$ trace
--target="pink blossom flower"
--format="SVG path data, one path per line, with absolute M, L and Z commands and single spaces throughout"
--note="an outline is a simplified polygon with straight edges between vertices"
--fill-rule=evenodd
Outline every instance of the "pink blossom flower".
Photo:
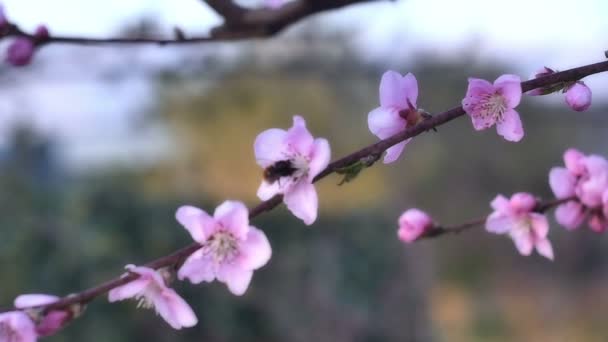
M 410 125 L 416 124 L 419 118 L 417 108 L 418 86 L 417 81 L 414 75 L 409 73 L 402 77 L 398 72 L 392 71 L 388 71 L 383 74 L 379 88 L 380 106 L 373 110 L 368 115 L 368 124 L 370 131 L 380 139 L 384 139 L 403 131 Z M 384 164 L 395 162 L 401 154 L 405 146 L 411 139 L 410 138 L 387 149 L 387 152 L 384 158 Z
M 533 96 L 545 95 L 550 94 L 556 91 L 561 89 L 561 87 L 556 89 L 555 86 L 547 86 L 549 87 L 544 87 L 533 89 L 526 93 L 527 94 Z M 552 69 L 547 67 L 542 67 L 534 73 L 534 75 L 530 78 L 532 79 L 550 75 L 556 72 Z
M 421 236 L 429 229 L 433 227 L 433 223 L 431 217 L 426 213 L 416 208 L 412 208 L 403 213 L 398 220 L 399 224 L 398 236 L 401 241 L 408 243 L 410 243 L 416 240 Z
M 5 342 L 35 342 L 38 336 L 35 330 L 35 324 L 25 312 L 19 311 L 12 311 L 10 312 L 0 313 L 0 341 Z
M 38 336 L 49 336 L 54 334 L 60 330 L 72 320 L 73 316 L 72 312 L 69 310 L 51 310 L 51 311 L 38 318 L 35 329 Z M 25 294 L 17 297 L 14 302 L 16 308 L 25 310 L 31 308 L 52 304 L 60 299 L 59 297 L 53 295 L 41 294 Z
M 170 325 L 175 329 L 180 329 L 183 327 L 191 327 L 197 324 L 197 318 L 193 311 L 186 301 L 181 297 L 172 289 L 166 286 L 165 281 L 161 275 L 153 269 L 146 267 L 137 267 L 133 265 L 127 265 L 126 268 L 129 272 L 137 274 L 138 278 L 126 284 L 113 289 L 109 292 L 108 297 L 110 302 L 120 301 L 126 299 L 133 298 L 139 300 L 138 306 L 149 308 L 154 308 L 159 315 Z
M 608 189 L 608 161 L 603 157 L 596 155 L 586 155 L 575 149 L 568 149 L 564 154 L 564 162 L 567 167 L 553 167 L 549 175 L 549 181 L 551 188 L 558 199 L 573 197 L 577 199 L 560 205 L 555 212 L 557 222 L 570 230 L 578 228 L 589 214 L 589 225 L 592 230 L 599 232 L 606 230 L 606 217 L 602 212 L 605 194 Z
M 254 143 L 254 150 L 257 163 L 265 169 L 264 178 L 257 192 L 258 197 L 263 200 L 267 200 L 278 194 L 283 194 L 283 201 L 291 212 L 297 217 L 303 220 L 305 224 L 310 225 L 317 219 L 318 199 L 316 190 L 312 183 L 314 178 L 329 165 L 330 155 L 330 148 L 327 140 L 320 138 L 315 139 L 307 129 L 304 119 L 298 115 L 293 117 L 293 126 L 287 131 L 275 128 L 269 129 L 259 134 Z
M 226 201 L 217 207 L 212 217 L 202 210 L 191 206 L 183 206 L 178 209 L 176 215 L 177 220 L 188 230 L 195 241 L 200 244 L 201 248 L 189 256 L 178 272 L 179 279 L 188 278 L 192 283 L 211 282 L 215 279 L 226 284 L 231 292 L 236 295 L 243 295 L 248 287 L 254 271 L 265 265 L 271 257 L 271 247 L 265 235 L 261 230 L 249 225 L 248 210 L 241 202 L 231 201 Z
M 541 255 L 553 261 L 553 251 L 552 246 L 547 237 L 549 229 L 548 221 L 545 215 L 533 212 L 536 205 L 536 200 L 531 194 L 525 193 L 517 193 L 512 196 L 510 200 L 499 194 L 490 204 L 495 211 L 487 217 L 486 224 L 486 230 L 491 233 L 502 234 L 508 233 L 514 242 L 520 254 L 527 256 L 531 254 L 534 248 Z
M 18 37 L 12 41 L 7 50 L 6 58 L 7 62 L 14 66 L 23 66 L 28 65 L 31 61 L 35 50 L 35 46 L 34 42 L 30 39 L 25 37 Z
M 582 81 L 578 81 L 567 88 L 565 98 L 567 105 L 572 109 L 579 112 L 587 110 L 590 107 L 592 99 L 592 93 L 589 87 L 585 85 Z
M 486 80 L 474 78 L 469 78 L 469 83 L 466 95 L 462 102 L 463 109 L 471 118 L 475 130 L 482 130 L 490 127 L 496 124 L 498 134 L 502 136 L 507 140 L 516 142 L 522 139 L 524 135 L 522 124 L 519 115 L 514 109 L 520 102 L 522 92 L 520 78 L 515 75 L 502 75 L 492 84 Z

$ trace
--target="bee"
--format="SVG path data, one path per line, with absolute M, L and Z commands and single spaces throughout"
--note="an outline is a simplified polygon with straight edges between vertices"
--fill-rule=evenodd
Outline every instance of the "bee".
M 267 182 L 271 184 L 277 181 L 282 177 L 287 177 L 292 175 L 297 169 L 295 168 L 290 160 L 282 160 L 278 161 L 264 169 L 263 173 L 263 177 Z

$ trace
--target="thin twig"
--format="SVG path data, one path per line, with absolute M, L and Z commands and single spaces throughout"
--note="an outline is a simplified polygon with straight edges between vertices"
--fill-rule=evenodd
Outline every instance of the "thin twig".
M 313 181 L 316 182 L 340 169 L 368 156 L 381 154 L 391 146 L 455 119 L 466 114 L 460 105 L 436 115 L 418 124 L 388 138 L 354 152 L 329 164 Z M 578 80 L 592 74 L 608 71 L 608 61 L 605 61 L 559 72 L 554 74 L 523 82 L 522 86 L 523 92 L 561 82 Z M 64 308 L 76 303 L 87 303 L 112 289 L 127 283 L 132 280 L 136 279 L 136 275 L 131 274 L 126 276 L 119 277 L 71 296 L 65 297 L 57 302 L 41 307 L 46 310 Z M 150 262 L 144 265 L 153 268 L 169 267 L 180 263 L 201 246 L 194 243 L 167 255 Z M 282 197 L 278 195 L 269 200 L 262 202 L 250 210 L 250 220 L 265 212 L 272 210 L 281 203 Z M 480 220 L 475 220 L 459 226 L 441 228 L 434 236 L 438 236 L 443 234 L 459 232 L 480 224 Z M 559 199 L 555 205 L 560 204 Z
M 208 35 L 189 37 L 180 37 L 168 39 L 158 38 L 96 38 L 72 36 L 56 36 L 52 35 L 42 40 L 33 34 L 24 31 L 14 24 L 10 24 L 0 32 L 0 37 L 15 36 L 25 37 L 46 44 L 56 43 L 86 45 L 113 44 L 142 44 L 177 45 L 219 42 L 271 37 L 300 20 L 318 13 L 340 8 L 355 4 L 384 0 L 301 0 L 289 2 L 277 9 L 262 8 L 258 9 L 247 9 L 237 5 L 229 0 L 204 0 L 208 5 L 224 18 L 224 23 L 212 29 Z
M 437 225 L 426 231 L 419 239 L 437 238 L 436 237 L 448 234 L 458 234 L 471 228 L 478 226 L 482 226 L 486 221 L 487 215 L 456 225 L 446 226 Z M 551 201 L 539 202 L 535 207 L 534 211 L 539 213 L 543 213 L 559 205 L 575 199 L 576 198 L 570 197 L 572 198 L 557 199 L 549 200 Z

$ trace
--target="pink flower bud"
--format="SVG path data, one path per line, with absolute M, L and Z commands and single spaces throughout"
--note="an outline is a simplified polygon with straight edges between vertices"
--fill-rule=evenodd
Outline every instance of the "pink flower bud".
M 36 331 L 39 336 L 49 336 L 54 334 L 60 330 L 68 323 L 71 321 L 72 317 L 71 313 L 64 311 L 53 310 L 43 317 L 36 327 Z
M 410 243 L 416 240 L 421 236 L 429 229 L 433 227 L 433 223 L 431 217 L 426 213 L 418 209 L 413 208 L 406 211 L 399 217 L 399 225 L 398 236 L 401 241 L 408 243 Z
M 34 43 L 28 38 L 24 37 L 18 37 L 8 46 L 6 58 L 7 62 L 15 66 L 24 66 L 30 63 L 34 53 L 35 47 Z
M 565 98 L 567 103 L 569 107 L 576 111 L 585 111 L 590 107 L 592 99 L 592 93 L 589 87 L 586 86 L 582 81 L 578 81 L 567 89 Z
M 42 41 L 46 40 L 48 39 L 50 35 L 48 29 L 45 25 L 39 25 L 36 29 L 34 35 L 37 40 Z
M 582 152 L 574 148 L 570 148 L 566 150 L 563 157 L 566 168 L 573 174 L 578 176 L 582 175 L 585 171 L 585 166 L 583 163 L 585 156 Z

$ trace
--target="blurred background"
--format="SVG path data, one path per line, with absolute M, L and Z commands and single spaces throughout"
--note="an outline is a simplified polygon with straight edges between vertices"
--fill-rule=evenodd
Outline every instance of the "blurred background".
M 9 305 L 17 294 L 34 292 L 65 294 L 86 288 L 119 274 L 126 263 L 143 263 L 189 243 L 191 238 L 172 217 L 178 205 L 193 204 L 210 211 L 224 199 L 239 199 L 254 207 L 262 171 L 254 161 L 252 143 L 258 133 L 270 127 L 288 128 L 293 114 L 304 115 L 314 135 L 329 138 L 334 159 L 376 141 L 367 128 L 367 113 L 378 105 L 379 76 L 388 69 L 415 73 L 421 87 L 418 105 L 435 114 L 461 103 L 469 76 L 492 79 L 505 72 L 527 77 L 544 65 L 561 70 L 602 60 L 608 45 L 608 2 L 600 0 L 562 1 L 510 1 L 501 5 L 481 0 L 442 1 L 404 0 L 360 5 L 308 18 L 274 39 L 183 47 L 117 46 L 94 47 L 51 45 L 39 50 L 32 65 L 23 69 L 0 65 L 0 228 L 1 307 Z M 550 234 L 557 260 L 519 256 L 508 237 L 486 234 L 481 226 L 465 233 L 405 246 L 396 238 L 397 218 L 405 208 L 421 207 L 442 223 L 454 224 L 489 213 L 489 201 L 498 193 L 529 191 L 550 199 L 547 177 L 550 167 L 562 164 L 561 155 L 568 146 L 607 156 L 608 75 L 599 74 L 584 80 L 595 93 L 591 110 L 579 114 L 568 109 L 561 94 L 525 99 L 519 108 L 527 135 L 520 144 L 504 142 L 492 129 L 476 133 L 464 117 L 414 139 L 398 162 L 389 167 L 379 163 L 359 176 L 355 182 L 338 187 L 339 177 L 331 176 L 319 183 L 320 216 L 310 229 L 280 207 L 252 222 L 266 232 L 273 247 L 273 259 L 257 273 L 244 297 L 231 296 L 223 284 L 175 285 L 195 309 L 200 321 L 196 327 L 176 332 L 150 311 L 136 309 L 134 302 L 109 305 L 104 297 L 93 303 L 86 314 L 50 341 L 607 341 L 608 261 L 606 238 L 584 229 L 569 233 L 553 222 Z M 188 35 L 202 34 L 222 20 L 200 1 L 134 0 L 81 1 L 3 0 L 7 16 L 26 30 L 46 22 L 52 34 L 99 37 L 120 36 L 170 37 L 176 25 Z

